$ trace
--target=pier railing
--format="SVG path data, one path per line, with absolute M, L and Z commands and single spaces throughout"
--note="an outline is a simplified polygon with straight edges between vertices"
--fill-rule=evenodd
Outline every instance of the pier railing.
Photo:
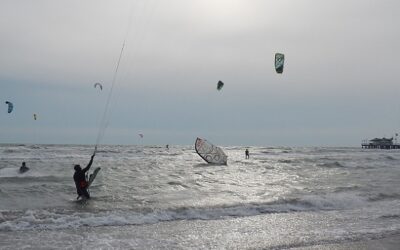
M 389 144 L 387 143 L 383 144 L 371 143 L 371 142 L 367 140 L 363 140 L 361 144 L 362 148 L 371 149 L 400 149 L 400 144 Z

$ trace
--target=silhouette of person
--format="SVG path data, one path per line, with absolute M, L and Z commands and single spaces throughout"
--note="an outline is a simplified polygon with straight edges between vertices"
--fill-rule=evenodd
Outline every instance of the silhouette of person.
M 247 148 L 245 151 L 245 155 L 246 159 L 249 159 L 249 151 Z
M 27 167 L 25 162 L 22 162 L 22 165 L 19 170 L 21 174 L 22 173 L 23 173 L 29 170 L 29 168 Z
M 79 199 L 79 197 L 83 196 L 87 199 L 91 198 L 87 190 L 88 185 L 88 181 L 86 179 L 85 173 L 88 171 L 91 166 L 93 162 L 93 159 L 95 155 L 95 153 L 92 154 L 91 159 L 87 166 L 83 169 L 82 169 L 80 165 L 75 165 L 74 168 L 75 172 L 73 176 L 74 181 L 76 186 L 76 190 L 78 195 L 77 199 Z

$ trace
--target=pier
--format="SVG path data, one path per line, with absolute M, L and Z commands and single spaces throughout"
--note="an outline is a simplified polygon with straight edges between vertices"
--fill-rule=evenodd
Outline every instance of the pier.
M 397 139 L 395 144 L 394 142 L 393 144 L 393 138 L 375 138 L 371 140 L 363 140 L 361 144 L 362 148 L 369 149 L 400 149 L 400 144 L 397 144 Z

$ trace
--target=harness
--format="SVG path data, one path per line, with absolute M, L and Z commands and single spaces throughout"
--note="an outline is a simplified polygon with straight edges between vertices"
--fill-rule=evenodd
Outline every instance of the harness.
M 80 187 L 83 188 L 87 187 L 88 184 L 87 181 L 81 181 L 79 184 Z
M 79 185 L 81 189 L 82 188 L 86 188 L 88 185 L 88 173 L 86 173 L 85 176 L 85 180 L 80 181 Z

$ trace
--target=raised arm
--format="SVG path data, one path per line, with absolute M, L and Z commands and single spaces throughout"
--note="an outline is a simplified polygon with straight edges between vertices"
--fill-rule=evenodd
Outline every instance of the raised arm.
M 89 170 L 93 162 L 93 161 L 95 154 L 94 152 L 93 155 L 92 154 L 91 159 L 88 164 L 82 171 L 85 172 Z

